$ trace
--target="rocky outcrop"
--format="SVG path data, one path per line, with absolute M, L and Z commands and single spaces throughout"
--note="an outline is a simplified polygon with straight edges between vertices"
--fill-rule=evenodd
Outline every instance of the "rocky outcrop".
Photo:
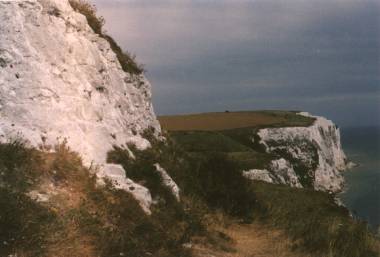
M 159 174 L 161 178 L 163 186 L 167 187 L 173 195 L 177 201 L 180 201 L 180 190 L 178 186 L 175 181 L 171 178 L 165 169 L 160 166 L 161 165 L 157 163 L 153 166 L 155 166 L 156 170 Z
M 270 183 L 290 185 L 292 187 L 296 187 L 300 188 L 302 186 L 297 175 L 289 161 L 288 161 L 283 158 L 271 161 L 268 169 L 259 170 L 261 169 L 254 169 L 246 171 L 243 171 L 243 176 L 249 179 L 254 180 L 259 180 L 264 181 Z
M 243 173 L 242 173 L 245 178 L 252 180 L 257 180 L 266 182 L 271 183 L 275 183 L 275 175 L 270 172 L 266 169 L 251 169 L 249 170 L 243 171 Z
M 115 167 L 106 164 L 107 152 L 117 146 L 125 149 L 130 142 L 140 149 L 148 148 L 150 143 L 140 135 L 150 127 L 157 132 L 161 130 L 152 108 L 150 84 L 144 76 L 124 72 L 108 42 L 92 31 L 85 17 L 73 10 L 67 0 L 19 0 L 17 1 L 0 1 L 0 140 L 4 143 L 19 136 L 28 141 L 30 145 L 47 149 L 65 140 L 70 148 L 81 155 L 86 165 L 96 164 L 104 176 L 115 178 Z M 117 180 L 121 187 L 133 193 L 141 189 L 136 195 L 147 209 L 151 201 L 147 193 L 141 186 L 135 185 L 122 174 L 120 166 Z
M 282 170 L 283 174 L 286 169 L 292 174 L 294 170 L 302 186 L 312 186 L 317 190 L 337 192 L 341 190 L 344 182 L 341 172 L 346 168 L 346 157 L 341 146 L 340 137 L 340 132 L 333 122 L 322 117 L 312 116 L 307 113 L 300 113 L 298 114 L 315 118 L 314 124 L 308 127 L 294 127 L 270 128 L 260 129 L 257 134 L 260 138 L 260 143 L 264 145 L 267 152 L 279 155 L 290 163 L 292 167 L 285 168 L 285 166 L 279 169 L 272 169 L 271 172 L 277 177 L 279 173 L 275 170 Z M 297 184 L 293 178 L 292 182 L 285 183 L 293 186 Z

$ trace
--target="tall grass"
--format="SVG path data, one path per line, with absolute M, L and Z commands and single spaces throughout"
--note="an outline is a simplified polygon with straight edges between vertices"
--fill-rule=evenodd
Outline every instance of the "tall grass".
M 182 206 L 172 204 L 169 209 L 165 203 L 158 203 L 152 210 L 152 215 L 147 216 L 140 207 L 137 201 L 128 193 L 122 190 L 118 190 L 108 183 L 105 187 L 99 187 L 92 172 L 83 166 L 80 158 L 64 144 L 57 146 L 54 153 L 45 153 L 25 147 L 21 141 L 8 144 L 0 144 L 0 256 L 14 255 L 26 257 L 75 256 L 127 256 L 131 257 L 142 256 L 174 257 L 181 256 L 188 256 L 188 250 L 182 247 L 183 243 L 188 242 L 190 226 L 192 219 Z M 32 190 L 45 195 L 48 199 L 43 202 L 38 202 L 29 195 Z
M 45 246 L 48 241 L 44 237 L 45 230 L 51 221 L 55 216 L 55 214 L 34 201 L 25 194 L 33 188 L 34 184 L 39 181 L 37 168 L 41 162 L 33 150 L 26 148 L 21 140 L 16 140 L 7 144 L 0 144 L 0 256 L 9 256 L 10 254 L 21 253 L 27 256 L 43 256 Z
M 255 182 L 252 186 L 258 201 L 255 210 L 256 217 L 260 217 L 264 221 L 274 225 L 275 227 L 284 229 L 292 238 L 296 242 L 295 247 L 307 252 L 316 254 L 317 256 L 340 257 L 374 257 L 379 255 L 375 250 L 376 241 L 373 234 L 370 232 L 366 223 L 352 219 L 347 209 L 337 205 L 334 200 L 334 196 L 324 192 L 319 192 L 309 189 L 297 189 L 284 186 Z
M 298 189 L 256 181 L 250 183 L 247 190 L 244 181 L 243 183 L 238 176 L 240 168 L 248 166 L 265 168 L 264 164 L 275 157 L 264 152 L 258 153 L 259 149 L 251 144 L 252 129 L 238 129 L 215 133 L 221 133 L 252 149 L 254 151 L 241 153 L 231 152 L 223 153 L 234 160 L 233 164 L 219 158 L 213 158 L 213 145 L 209 146 L 204 144 L 201 136 L 197 136 L 200 132 L 173 132 L 175 141 L 179 144 L 178 149 L 183 145 L 184 149 L 189 150 L 187 159 L 190 163 L 189 168 L 182 170 L 179 175 L 174 174 L 187 194 L 200 196 L 211 207 L 218 206 L 227 213 L 231 214 L 228 210 L 238 210 L 251 201 L 255 202 L 245 210 L 260 222 L 268 224 L 285 231 L 294 243 L 294 247 L 302 251 L 307 255 L 333 257 L 371 257 L 378 256 L 380 243 L 369 230 L 366 223 L 351 218 L 347 209 L 335 203 L 334 196 L 327 193 L 314 191 L 313 189 Z M 209 151 L 202 151 L 197 153 L 191 152 L 195 149 L 209 149 Z M 191 141 L 187 138 L 179 138 L 191 136 Z M 311 148 L 304 151 L 315 151 Z M 198 138 L 202 142 L 197 142 Z M 278 153 L 282 155 L 287 153 Z
M 38 256 L 105 256 L 154 256 L 161 257 L 190 256 L 189 251 L 183 247 L 184 243 L 190 242 L 193 236 L 206 236 L 208 243 L 226 242 L 225 235 L 218 233 L 210 233 L 209 226 L 220 211 L 230 216 L 248 218 L 253 217 L 262 222 L 284 230 L 293 239 L 296 248 L 316 256 L 339 257 L 376 257 L 375 245 L 379 243 L 368 230 L 366 224 L 352 219 L 346 209 L 336 205 L 332 195 L 307 189 L 294 189 L 289 187 L 256 182 L 248 182 L 240 176 L 235 164 L 224 155 L 209 153 L 198 156 L 189 155 L 169 139 L 165 141 L 152 140 L 153 146 L 150 150 L 141 152 L 134 150 L 136 159 L 132 160 L 121 148 L 109 155 L 124 165 L 129 173 L 149 187 L 158 201 L 152 208 L 152 215 L 148 216 L 143 212 L 138 203 L 129 193 L 116 189 L 107 183 L 105 187 L 98 187 L 93 173 L 83 166 L 80 158 L 64 144 L 57 146 L 54 153 L 45 153 L 26 147 L 20 140 L 7 144 L 0 144 L 0 243 L 0 256 L 18 255 L 27 257 Z M 182 189 L 181 204 L 174 200 L 160 183 L 151 167 L 156 161 L 162 164 Z M 30 197 L 30 191 L 36 191 L 48 196 L 48 201 L 38 202 Z

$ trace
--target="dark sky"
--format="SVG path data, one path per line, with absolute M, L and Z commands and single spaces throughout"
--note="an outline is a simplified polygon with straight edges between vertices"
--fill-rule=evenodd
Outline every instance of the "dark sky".
M 123 48 L 136 54 L 139 62 L 145 64 L 148 77 L 153 85 L 153 100 L 157 114 L 171 114 L 213 111 L 265 109 L 281 109 L 302 110 L 325 116 L 342 126 L 357 126 L 380 125 L 380 0 L 202 0 L 94 0 L 98 7 L 99 13 L 105 17 L 107 22 L 106 29 L 120 44 Z

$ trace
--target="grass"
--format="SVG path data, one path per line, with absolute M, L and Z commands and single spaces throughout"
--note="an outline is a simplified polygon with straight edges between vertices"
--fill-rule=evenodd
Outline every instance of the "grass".
M 68 0 L 73 9 L 78 12 L 85 16 L 87 20 L 89 25 L 96 34 L 108 41 L 112 50 L 116 55 L 119 62 L 123 70 L 131 74 L 136 74 L 138 75 L 144 72 L 144 68 L 143 65 L 136 63 L 135 56 L 126 51 L 123 51 L 122 49 L 111 36 L 107 35 L 103 30 L 103 28 L 105 21 L 103 17 L 97 15 L 97 10 L 95 6 L 86 0 Z
M 315 122 L 313 118 L 306 117 L 299 115 L 295 112 L 283 111 L 256 111 L 250 112 L 209 113 L 184 116 L 173 116 L 160 119 L 161 123 L 164 127 L 170 124 L 169 129 L 170 134 L 176 142 L 188 152 L 190 152 L 194 155 L 200 155 L 210 152 L 222 152 L 227 153 L 231 160 L 235 162 L 241 170 L 256 169 L 270 169 L 270 164 L 273 159 L 285 158 L 291 162 L 294 168 L 295 172 L 299 177 L 300 182 L 304 187 L 313 188 L 314 172 L 318 163 L 318 158 L 315 146 L 306 141 L 294 142 L 280 142 L 272 141 L 266 142 L 270 145 L 287 145 L 291 147 L 290 143 L 295 144 L 306 152 L 314 153 L 313 163 L 306 163 L 293 158 L 291 154 L 285 149 L 277 150 L 271 153 L 267 153 L 264 145 L 260 144 L 260 139 L 257 133 L 260 128 L 269 127 L 304 126 L 308 126 Z M 211 126 L 209 130 L 204 130 L 207 126 L 196 128 L 200 130 L 189 130 L 194 129 L 199 125 L 192 126 L 186 122 L 205 123 Z M 183 131 L 177 130 L 179 124 L 187 128 Z
M 301 189 L 291 188 L 284 186 L 255 182 L 252 186 L 256 196 L 257 202 L 255 212 L 257 217 L 261 217 L 262 221 L 269 223 L 278 228 L 284 229 L 296 243 L 294 247 L 317 256 L 346 257 L 357 257 L 361 256 L 372 257 L 378 256 L 379 252 L 375 249 L 379 244 L 372 233 L 370 232 L 366 223 L 352 219 L 347 209 L 336 205 L 333 196 L 323 192 L 319 192 L 308 189 Z
M 40 158 L 30 149 L 25 148 L 23 142 L 19 139 L 7 144 L 0 144 L 0 243 L 0 256 L 7 256 L 16 252 L 31 256 L 41 256 L 43 247 L 46 243 L 46 239 L 43 238 L 44 230 L 49 225 L 50 220 L 54 218 L 54 213 L 30 199 L 26 194 L 39 179 L 36 167 L 37 168 L 41 162 Z
M 250 151 L 248 152 L 231 152 L 227 153 L 228 158 L 232 160 L 237 164 L 238 170 L 262 169 L 267 169 L 271 162 L 275 157 L 273 155 L 254 151 Z
M 252 127 L 246 127 L 244 128 L 240 128 L 225 130 L 219 132 L 237 142 L 256 151 L 261 152 L 265 152 L 265 147 L 259 143 L 260 139 L 257 133 L 259 129 L 260 128 Z
M 98 187 L 93 173 L 82 165 L 81 159 L 63 144 L 56 147 L 54 153 L 45 153 L 26 147 L 20 139 L 7 144 L 0 144 L 0 243 L 0 256 L 18 255 L 23 256 L 108 256 L 156 256 L 160 257 L 191 256 L 191 252 L 183 247 L 184 243 L 192 242 L 195 237 L 202 244 L 210 244 L 221 251 L 233 251 L 230 238 L 221 230 L 215 229 L 221 214 L 236 223 L 236 218 L 248 222 L 253 220 L 270 228 L 283 230 L 293 243 L 293 248 L 310 256 L 347 257 L 378 257 L 379 243 L 365 223 L 352 219 L 346 209 L 335 204 L 333 195 L 308 189 L 297 189 L 283 186 L 245 180 L 240 172 L 242 160 L 249 160 L 250 164 L 268 161 L 266 156 L 254 150 L 239 152 L 187 152 L 174 140 L 169 137 L 163 142 L 147 133 L 153 147 L 143 151 L 132 148 L 136 159 L 131 159 L 126 150 L 117 149 L 109 154 L 109 160 L 122 164 L 130 177 L 150 188 L 156 202 L 152 209 L 152 215 L 148 216 L 143 212 L 138 203 L 129 193 L 114 188 L 108 183 L 103 187 Z M 164 167 L 181 188 L 181 203 L 177 202 L 165 187 L 152 166 L 158 162 Z M 31 199 L 30 194 L 33 190 L 48 197 L 48 201 L 40 202 Z
M 102 34 L 102 30 L 105 23 L 105 19 L 102 17 L 97 15 L 97 11 L 96 6 L 85 0 L 69 0 L 69 2 L 72 8 L 83 15 L 87 18 L 88 23 L 95 33 L 100 35 Z
M 145 151 L 140 152 L 134 149 L 135 159 L 131 159 L 125 150 L 117 149 L 110 154 L 110 159 L 123 165 L 130 176 L 145 184 L 152 192 L 157 202 L 152 208 L 152 215 L 148 216 L 144 213 L 135 199 L 127 192 L 115 189 L 108 183 L 103 187 L 97 186 L 93 172 L 83 166 L 80 158 L 63 144 L 56 147 L 55 153 L 45 153 L 27 147 L 19 140 L 6 144 L 0 144 L 0 242 L 0 257 L 15 254 L 19 256 L 105 256 L 156 256 L 160 257 L 191 256 L 189 250 L 183 247 L 184 243 L 192 242 L 196 238 L 204 238 L 201 244 L 211 244 L 224 251 L 233 251 L 229 237 L 214 228 L 223 215 L 248 222 L 253 218 L 258 222 L 285 231 L 294 243 L 294 248 L 316 256 L 343 257 L 377 256 L 375 249 L 379 244 L 364 223 L 352 219 L 345 208 L 336 205 L 332 195 L 307 189 L 294 189 L 289 187 L 249 181 L 242 178 L 238 164 L 230 159 L 255 152 L 235 152 L 225 153 L 205 152 L 200 155 L 186 152 L 174 141 L 169 138 L 165 141 L 151 139 L 153 147 Z M 168 191 L 163 187 L 151 166 L 156 162 L 160 162 L 181 188 L 181 203 L 176 202 Z M 36 202 L 29 197 L 32 190 L 48 196 L 48 201 Z
M 295 112 L 287 111 L 248 111 L 244 112 L 235 112 L 213 113 L 192 114 L 188 115 L 164 116 L 157 117 L 158 118 L 163 129 L 169 131 L 217 131 L 241 128 L 254 127 L 276 127 L 299 126 L 308 126 L 315 122 L 313 118 L 306 117 L 299 115 Z
M 1 242 L 0 249 L 0 256 L 8 256 L 15 253 L 24 254 L 21 256 L 43 256 L 44 252 L 44 246 L 48 243 L 44 236 L 46 231 L 49 227 L 50 221 L 56 218 L 55 214 L 32 200 L 27 196 L 19 192 L 4 188 L 0 188 L 0 238 Z
M 347 209 L 336 204 L 334 200 L 334 195 L 309 189 L 298 189 L 285 186 L 269 184 L 257 181 L 251 181 L 249 187 L 243 191 L 250 193 L 254 202 L 250 207 L 251 215 L 259 223 L 268 225 L 273 229 L 283 230 L 293 243 L 294 249 L 304 252 L 305 256 L 345 257 L 378 256 L 380 243 L 368 228 L 367 223 L 351 218 Z M 253 140 L 257 127 L 248 127 L 219 131 L 173 131 L 169 132 L 179 149 L 184 149 L 190 167 L 181 171 L 187 174 L 175 175 L 182 188 L 187 189 L 185 193 L 198 195 L 211 207 L 216 206 L 206 197 L 214 198 L 219 207 L 224 205 L 231 206 L 230 196 L 226 196 L 222 193 L 232 189 L 228 186 L 235 187 L 240 186 L 229 181 L 240 181 L 234 177 L 242 170 L 250 168 L 257 168 L 262 169 L 267 167 L 271 160 L 281 157 L 287 156 L 287 152 L 279 152 L 271 154 L 265 153 L 257 141 Z M 308 171 L 316 167 L 307 167 L 292 160 L 295 170 L 301 176 L 301 181 L 305 187 L 312 187 L 311 176 Z M 295 142 L 303 145 L 306 151 L 315 151 L 315 149 L 301 142 Z M 232 214 L 229 208 L 218 208 L 228 215 Z M 212 158 L 215 154 L 224 155 L 224 160 Z M 244 201 L 238 205 L 244 206 L 246 198 L 244 194 L 239 197 Z M 225 173 L 224 167 L 237 174 Z M 229 164 L 225 164 L 226 160 L 234 162 Z M 217 199 L 224 199 L 220 204 Z M 197 169 L 196 165 L 203 166 Z M 307 179 L 303 176 L 307 174 Z M 206 138 L 210 135 L 210 139 Z
M 213 153 L 196 160 L 195 161 L 195 166 L 189 176 L 191 176 L 192 185 L 189 185 L 191 194 L 199 197 L 205 201 L 211 208 L 220 209 L 227 214 L 247 220 L 251 220 L 251 215 L 255 202 L 254 196 L 249 186 L 249 181 L 245 179 L 239 171 L 236 164 L 224 154 L 218 153 Z
M 222 134 L 223 133 L 204 131 L 179 131 L 171 133 L 171 137 L 187 151 L 190 152 L 203 152 L 207 151 L 224 152 L 238 152 L 253 151 L 249 148 Z
M 162 141 L 151 139 L 152 147 L 144 151 L 138 151 L 132 146 L 128 147 L 133 150 L 135 158 L 131 158 L 126 150 L 118 148 L 109 153 L 108 160 L 109 162 L 121 164 L 127 172 L 127 176 L 137 181 L 143 182 L 149 189 L 155 198 L 163 201 L 167 204 L 166 208 L 174 203 L 175 199 L 168 190 L 163 187 L 161 179 L 154 167 L 154 163 L 160 163 L 168 172 L 179 185 L 182 191 L 182 196 L 191 199 L 198 199 L 205 202 L 210 208 L 216 210 L 221 209 L 226 213 L 235 216 L 245 218 L 249 218 L 254 201 L 252 194 L 248 186 L 248 182 L 238 170 L 238 166 L 226 154 L 214 152 L 199 156 L 195 155 L 191 156 L 176 148 L 176 144 L 171 141 Z M 179 164 L 178 160 L 182 160 Z
M 199 225 L 191 213 L 185 210 L 190 204 L 182 204 L 159 202 L 152 210 L 152 215 L 148 216 L 144 213 L 135 199 L 127 192 L 113 188 L 109 183 L 104 187 L 97 186 L 95 177 L 92 172 L 83 166 L 80 158 L 63 144 L 56 147 L 56 153 L 44 153 L 26 147 L 20 140 L 7 144 L 0 144 L 0 226 L 0 256 L 7 256 L 16 254 L 20 256 L 104 256 L 108 257 L 117 256 L 157 256 L 161 257 L 188 256 L 188 250 L 181 245 L 188 241 L 192 231 L 197 230 Z M 29 195 L 31 190 L 47 196 L 48 200 L 43 202 L 33 201 Z

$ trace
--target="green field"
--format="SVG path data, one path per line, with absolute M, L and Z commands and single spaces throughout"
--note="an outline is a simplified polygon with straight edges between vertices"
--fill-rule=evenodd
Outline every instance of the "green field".
M 158 117 L 163 130 L 172 131 L 216 131 L 252 127 L 258 128 L 265 127 L 281 127 L 304 126 L 309 126 L 314 122 L 313 118 L 301 116 L 294 111 L 242 111 L 238 112 L 228 112 L 212 113 L 190 114 L 186 115 L 164 116 Z

